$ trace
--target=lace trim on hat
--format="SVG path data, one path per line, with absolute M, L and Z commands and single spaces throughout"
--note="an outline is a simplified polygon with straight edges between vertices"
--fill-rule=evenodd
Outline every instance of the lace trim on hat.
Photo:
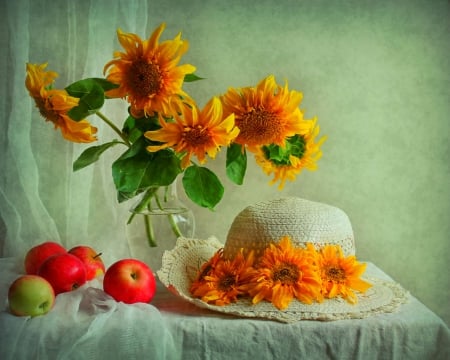
M 387 281 L 372 277 L 366 278 L 373 286 L 363 294 L 358 294 L 358 303 L 353 305 L 340 298 L 326 299 L 322 303 L 304 304 L 298 301 L 292 301 L 289 307 L 283 311 L 278 310 L 270 302 L 263 302 L 253 305 L 249 299 L 245 298 L 226 306 L 217 306 L 208 304 L 191 296 L 189 288 L 196 275 L 198 270 L 204 262 L 208 261 L 213 254 L 224 245 L 214 237 L 206 240 L 179 238 L 176 246 L 173 250 L 164 252 L 162 267 L 157 273 L 160 280 L 170 291 L 199 307 L 223 313 L 244 317 L 269 319 L 287 323 L 295 322 L 301 320 L 317 320 L 326 321 L 346 319 L 360 319 L 379 314 L 387 313 L 396 311 L 400 305 L 406 303 L 410 297 L 409 293 L 397 283 L 392 281 Z

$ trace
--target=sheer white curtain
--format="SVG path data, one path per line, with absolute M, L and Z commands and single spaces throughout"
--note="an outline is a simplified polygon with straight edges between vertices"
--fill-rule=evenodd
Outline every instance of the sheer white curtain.
M 49 63 L 47 69 L 60 73 L 54 87 L 61 88 L 80 78 L 101 77 L 104 64 L 111 59 L 113 50 L 119 49 L 115 31 L 118 27 L 146 36 L 148 16 L 147 1 L 141 1 L 34 1 L 22 0 L 2 2 L 5 16 L 2 34 L 5 43 L 2 52 L 2 107 L 1 120 L 2 126 L 1 141 L 0 212 L 3 223 L 1 254 L 5 256 L 22 255 L 32 244 L 49 239 L 58 241 L 67 246 L 78 244 L 91 244 L 102 251 L 107 262 L 128 255 L 125 225 L 129 204 L 118 205 L 115 197 L 111 174 L 111 162 L 114 158 L 113 151 L 96 164 L 76 172 L 72 172 L 72 163 L 88 145 L 73 144 L 64 140 L 58 130 L 54 131 L 53 126 L 39 115 L 24 86 L 26 63 Z M 89 119 L 93 125 L 99 128 L 98 134 L 102 141 L 113 139 L 114 135 L 100 120 L 93 117 Z M 125 118 L 126 110 L 113 104 L 104 111 L 121 122 Z

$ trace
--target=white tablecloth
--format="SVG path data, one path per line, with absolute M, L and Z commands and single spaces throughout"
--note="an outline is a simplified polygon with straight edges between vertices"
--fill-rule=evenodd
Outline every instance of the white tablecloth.
M 46 315 L 34 318 L 12 316 L 7 309 L 7 293 L 9 285 L 22 271 L 22 263 L 16 258 L 0 258 L 0 299 L 2 306 L 0 316 L 0 359 L 153 359 L 362 359 L 450 359 L 450 331 L 444 322 L 413 296 L 394 313 L 377 315 L 361 320 L 343 320 L 327 322 L 305 321 L 289 324 L 263 320 L 238 318 L 201 309 L 176 297 L 159 284 L 157 294 L 151 304 L 124 305 L 113 300 L 102 291 L 100 281 L 95 280 L 75 291 L 59 295 L 51 312 Z M 369 263 L 366 274 L 390 280 L 388 276 L 374 265 Z

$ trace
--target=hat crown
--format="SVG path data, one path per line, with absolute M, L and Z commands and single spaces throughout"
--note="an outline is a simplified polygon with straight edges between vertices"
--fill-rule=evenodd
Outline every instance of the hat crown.
M 277 243 L 284 236 L 289 236 L 293 244 L 300 247 L 309 242 L 319 248 L 327 244 L 336 244 L 340 245 L 345 255 L 355 255 L 354 235 L 349 218 L 342 210 L 336 207 L 295 197 L 287 197 L 279 199 L 261 202 L 247 207 L 238 214 L 231 225 L 224 248 L 224 256 L 231 259 L 243 247 L 245 251 L 254 250 L 256 257 L 260 256 L 266 247 L 271 243 Z

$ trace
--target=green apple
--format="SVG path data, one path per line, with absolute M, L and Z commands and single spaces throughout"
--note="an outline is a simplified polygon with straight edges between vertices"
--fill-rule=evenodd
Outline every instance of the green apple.
M 9 308 L 14 315 L 21 316 L 36 316 L 46 314 L 53 307 L 55 300 L 55 294 L 53 288 L 47 280 L 37 275 L 22 275 L 13 282 L 9 287 L 8 296 Z

